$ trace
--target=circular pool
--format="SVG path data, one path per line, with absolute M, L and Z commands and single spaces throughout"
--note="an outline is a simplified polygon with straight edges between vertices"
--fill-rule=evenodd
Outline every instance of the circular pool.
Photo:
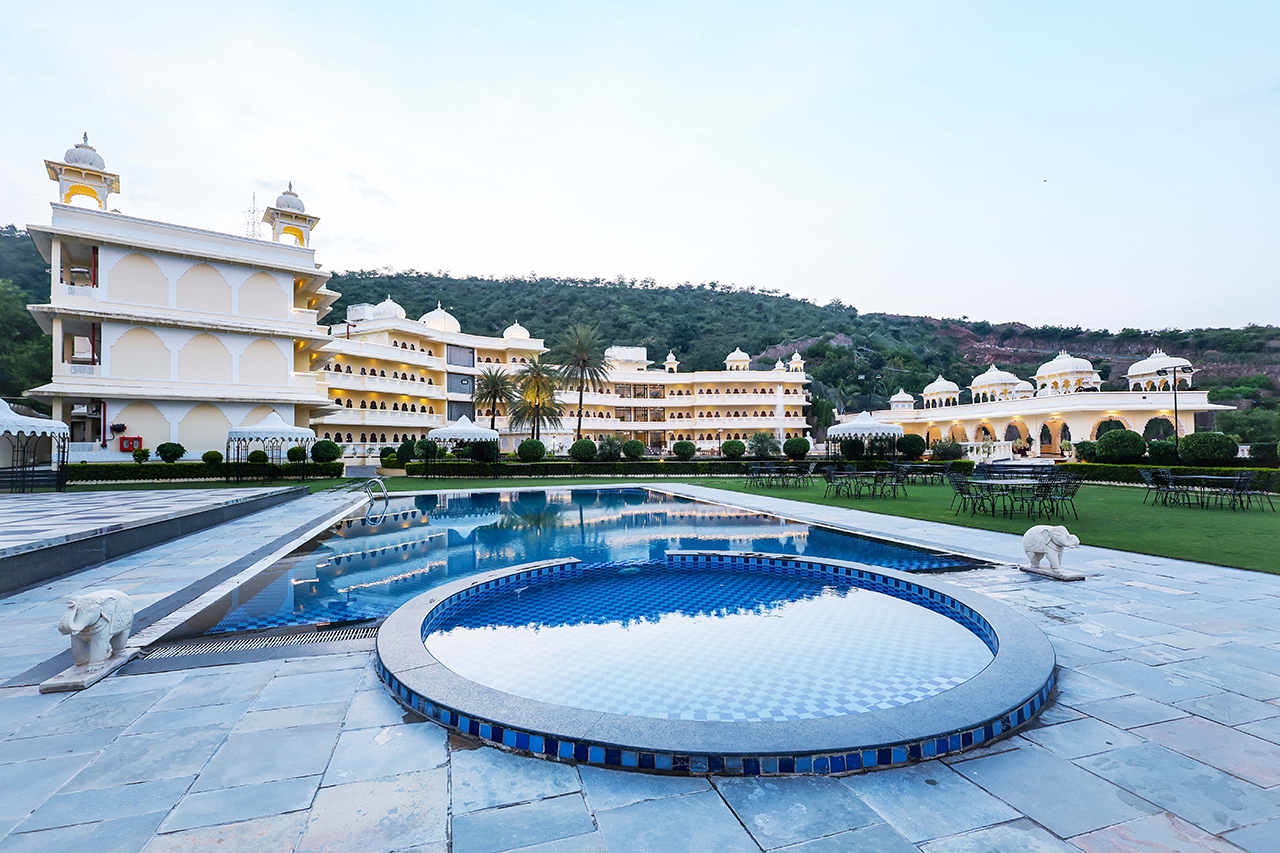
M 956 752 L 1004 735 L 1038 713 L 1052 688 L 1054 658 L 1047 640 L 1027 619 L 987 598 L 936 580 L 837 561 L 729 552 L 669 552 L 666 561 L 585 565 L 572 560 L 518 566 L 442 587 L 413 599 L 390 616 L 378 635 L 379 675 L 402 703 L 444 725 L 485 740 L 550 758 L 667 772 L 764 774 L 848 772 Z

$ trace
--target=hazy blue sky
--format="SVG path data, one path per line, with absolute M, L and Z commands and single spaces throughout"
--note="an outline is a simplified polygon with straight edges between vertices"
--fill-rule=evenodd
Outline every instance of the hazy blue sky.
M 0 81 L 6 121 L 0 136 L 0 222 L 46 222 L 54 188 L 41 169 L 86 131 L 125 189 L 112 203 L 125 213 L 240 233 L 252 192 L 269 201 L 291 180 L 311 212 L 323 218 L 313 239 L 319 261 L 333 269 L 389 266 L 461 273 L 648 277 L 664 283 L 713 281 L 772 288 L 821 302 L 837 298 L 864 310 L 1119 328 L 1280 323 L 1277 133 L 1280 128 L 1280 3 L 443 3 L 60 3 L 8 5 L 0 35 Z

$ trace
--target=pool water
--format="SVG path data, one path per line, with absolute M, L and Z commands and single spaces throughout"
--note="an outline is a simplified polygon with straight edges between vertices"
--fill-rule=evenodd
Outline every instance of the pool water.
M 728 507 L 669 496 L 640 489 L 578 490 L 496 492 L 421 496 L 376 503 L 337 524 L 333 530 L 259 575 L 186 625 L 186 633 L 218 633 L 303 625 L 344 623 L 383 618 L 408 599 L 448 581 L 527 562 L 575 557 L 587 563 L 663 559 L 666 550 L 738 550 L 841 559 L 905 571 L 932 571 L 971 567 L 974 562 L 953 555 L 939 554 Z
M 672 569 L 668 563 L 642 562 L 619 566 L 616 571 L 509 590 L 504 595 L 465 602 L 444 614 L 424 640 L 427 649 L 442 665 L 478 684 L 528 699 L 594 711 L 664 719 L 750 722 L 804 720 L 886 709 L 940 693 L 973 677 L 990 663 L 994 655 L 977 635 L 949 617 L 893 596 L 817 578 L 770 572 Z

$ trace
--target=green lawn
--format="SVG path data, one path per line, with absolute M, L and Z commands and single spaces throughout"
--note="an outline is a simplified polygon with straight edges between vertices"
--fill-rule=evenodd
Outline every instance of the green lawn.
M 1268 509 L 1241 511 L 1143 505 L 1143 489 L 1116 486 L 1084 485 L 1075 499 L 1080 519 L 1068 518 L 1065 524 L 1084 544 L 1280 574 L 1280 515 Z M 951 487 L 911 485 L 909 496 L 891 500 L 825 498 L 822 484 L 802 489 L 781 488 L 758 491 L 778 497 L 1021 535 L 1033 523 L 1025 518 L 955 515 L 950 508 Z M 626 480 L 618 478 L 527 478 L 430 480 L 396 476 L 385 481 L 389 491 L 444 490 L 618 484 Z M 195 482 L 189 483 L 145 483 L 72 486 L 70 491 L 217 487 L 223 484 Z M 743 479 L 688 477 L 668 480 L 739 492 L 748 491 Z M 350 480 L 307 481 L 313 492 L 356 481 Z

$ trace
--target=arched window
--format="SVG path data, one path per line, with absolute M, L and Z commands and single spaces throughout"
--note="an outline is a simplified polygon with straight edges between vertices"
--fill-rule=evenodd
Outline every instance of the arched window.
M 398 373 L 399 372 L 393 371 L 392 378 L 395 379 L 399 379 L 400 377 Z
M 349 398 L 348 398 L 345 403 L 345 407 L 348 408 L 352 408 L 353 400 Z
M 353 438 L 352 433 L 348 432 L 346 435 L 346 442 L 350 443 L 353 442 Z
M 427 351 L 427 355 L 432 357 L 435 355 L 434 354 L 433 350 L 429 349 Z
M 367 371 L 366 368 L 362 367 L 360 369 L 360 375 L 367 375 Z
M 385 402 L 381 402 L 379 405 L 379 409 L 384 410 L 386 410 Z
M 412 374 L 408 374 L 408 377 L 409 381 L 413 382 L 417 381 L 417 379 L 416 375 Z
M 383 443 L 387 442 L 386 441 L 386 434 L 380 434 L 380 438 L 378 439 Z
M 367 408 L 366 401 L 362 400 L 360 403 L 360 407 L 361 409 L 365 409 Z
M 334 405 L 338 406 L 342 406 L 343 402 L 341 398 L 335 398 L 334 401 Z
M 410 350 L 412 351 L 416 351 L 416 345 L 414 344 L 410 344 Z
M 352 372 L 351 367 L 352 366 L 348 365 L 345 368 L 345 373 L 347 374 L 351 374 Z
M 400 347 L 400 342 L 393 339 L 393 347 L 398 348 Z
M 392 439 L 393 443 L 399 443 L 400 439 L 398 434 L 393 434 Z
M 428 409 L 428 414 L 434 414 L 434 408 L 435 407 L 431 406 Z
M 426 381 L 428 385 L 433 385 L 434 383 L 432 378 L 428 377 Z
M 416 404 L 412 404 L 411 403 L 410 408 L 411 413 L 416 413 L 417 411 Z
M 395 411 L 399 411 L 399 405 L 397 402 L 393 402 L 392 410 Z
M 360 439 L 361 443 L 367 443 L 367 437 L 365 433 L 361 433 Z
M 323 436 L 325 440 L 330 440 L 331 436 L 330 432 L 325 432 Z
M 329 364 L 325 364 L 323 369 L 326 371 L 328 371 L 330 370 L 330 366 Z

